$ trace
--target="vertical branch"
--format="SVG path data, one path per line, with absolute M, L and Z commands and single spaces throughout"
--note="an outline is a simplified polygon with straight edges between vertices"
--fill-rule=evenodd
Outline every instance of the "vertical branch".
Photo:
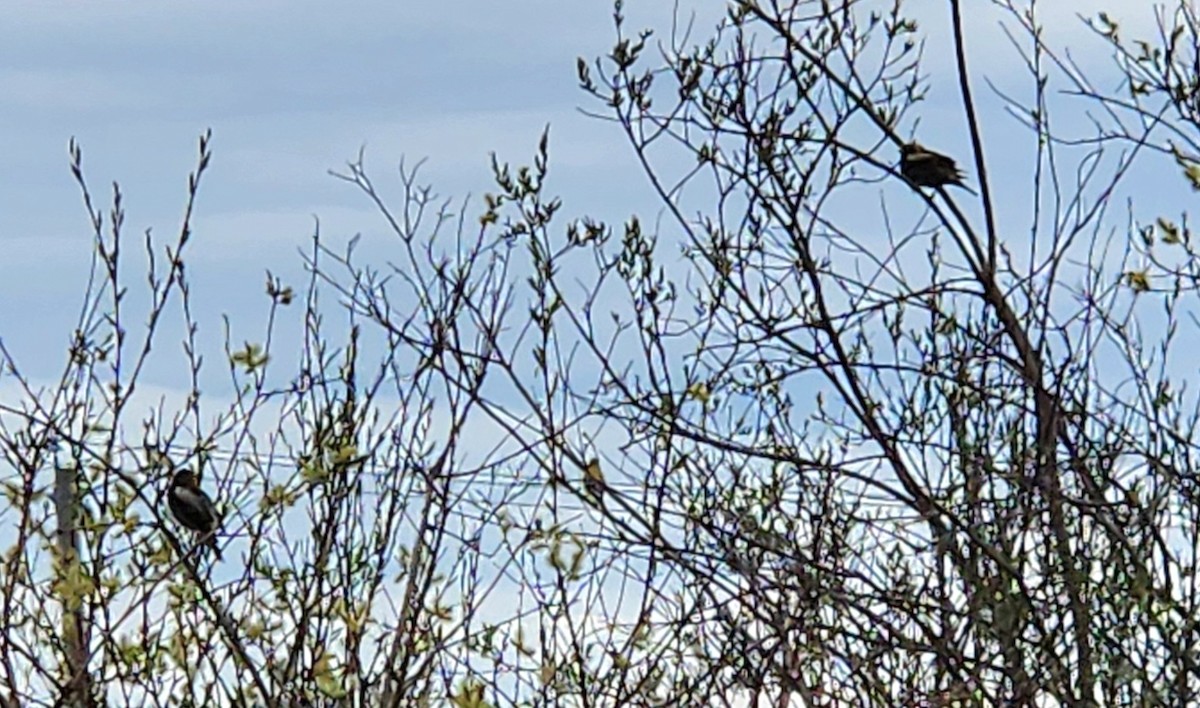
M 54 496 L 57 521 L 56 540 L 60 594 L 63 598 L 62 639 L 66 654 L 67 680 L 63 689 L 63 703 L 74 708 L 84 708 L 91 705 L 91 683 L 87 668 L 89 628 L 83 608 L 83 592 L 76 582 L 81 576 L 77 522 L 78 501 L 74 466 L 57 465 L 55 472 Z

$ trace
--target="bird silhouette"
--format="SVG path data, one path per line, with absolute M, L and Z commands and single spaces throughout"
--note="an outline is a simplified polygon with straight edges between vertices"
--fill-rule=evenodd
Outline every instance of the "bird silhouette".
M 174 517 L 185 527 L 204 536 L 202 540 L 211 548 L 219 561 L 222 557 L 216 539 L 216 533 L 220 526 L 220 518 L 216 508 L 210 497 L 199 487 L 194 473 L 189 470 L 179 470 L 174 473 L 168 492 L 168 503 Z
M 946 185 L 959 186 L 972 194 L 977 194 L 962 182 L 964 175 L 952 158 L 928 149 L 915 141 L 901 146 L 900 170 L 902 175 L 916 186 L 941 188 Z

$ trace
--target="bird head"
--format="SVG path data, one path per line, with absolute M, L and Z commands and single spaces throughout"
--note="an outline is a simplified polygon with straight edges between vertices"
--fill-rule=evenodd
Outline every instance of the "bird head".
M 179 469 L 174 474 L 172 482 L 175 486 L 190 487 L 195 487 L 197 484 L 194 472 L 188 469 Z
M 902 155 L 910 155 L 920 153 L 925 151 L 925 149 L 922 145 L 915 141 L 903 144 L 900 147 Z

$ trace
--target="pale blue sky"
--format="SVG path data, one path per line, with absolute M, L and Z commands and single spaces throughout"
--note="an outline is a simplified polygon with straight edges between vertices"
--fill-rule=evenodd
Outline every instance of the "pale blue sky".
M 489 150 L 514 161 L 528 160 L 546 123 L 552 124 L 554 188 L 568 196 L 570 211 L 625 217 L 633 210 L 654 207 L 618 131 L 575 111 L 587 99 L 576 87 L 575 56 L 601 54 L 612 45 L 611 7 L 604 2 L 434 3 L 400 2 L 158 2 L 25 2 L 8 8 L 0 33 L 0 171 L 0 334 L 35 376 L 56 373 L 76 314 L 89 256 L 89 228 L 67 165 L 67 142 L 74 135 L 84 149 L 84 167 L 98 201 L 106 202 L 111 180 L 119 181 L 126 196 L 127 234 L 135 242 L 148 227 L 165 239 L 175 232 L 200 132 L 213 128 L 214 161 L 201 191 L 190 271 L 202 319 L 218 325 L 213 315 L 263 304 L 264 269 L 300 276 L 295 249 L 307 243 L 316 214 L 333 242 L 379 230 L 380 221 L 361 194 L 327 175 L 365 146 L 368 164 L 384 187 L 401 158 L 429 160 L 422 174 L 446 197 L 477 196 L 490 187 Z
M 364 196 L 328 175 L 365 147 L 367 164 L 385 191 L 400 159 L 429 158 L 423 175 L 445 197 L 477 196 L 491 188 L 488 152 L 518 163 L 528 160 L 546 123 L 552 124 L 550 191 L 564 196 L 563 225 L 586 213 L 618 224 L 635 212 L 651 224 L 660 209 L 629 147 L 615 127 L 581 115 L 576 108 L 590 103 L 576 85 L 575 59 L 603 54 L 612 46 L 611 3 L 606 0 L 427 1 L 206 0 L 22 0 L 5 4 L 0 30 L 0 337 L 38 384 L 60 373 L 83 290 L 92 235 L 67 163 L 67 140 L 78 139 L 94 197 L 106 213 L 110 183 L 117 179 L 125 192 L 127 245 L 134 251 L 127 282 L 142 288 L 141 232 L 151 227 L 163 242 L 176 232 L 199 133 L 212 127 L 214 159 L 201 191 L 188 267 L 211 379 L 229 388 L 219 352 L 222 314 L 231 315 L 234 343 L 259 340 L 267 308 L 263 274 L 268 268 L 299 289 L 304 283 L 298 249 L 308 246 L 316 215 L 329 242 L 342 243 L 357 232 L 382 244 L 382 222 Z M 969 53 L 1004 234 L 1027 236 L 1030 208 L 1019 196 L 1029 183 L 1030 136 L 1002 111 L 985 78 L 1028 100 L 1028 82 L 987 1 L 964 0 L 973 30 Z M 965 156 L 967 137 L 947 45 L 932 45 L 925 51 L 931 94 L 919 110 L 922 140 L 939 149 Z M 1073 59 L 1086 67 L 1107 69 L 1107 52 L 1073 17 L 1102 7 L 1118 17 L 1139 17 L 1129 35 L 1152 35 L 1145 0 L 1041 0 L 1050 39 L 1077 38 Z M 1138 216 L 1144 219 L 1195 201 L 1178 176 L 1160 165 L 1138 174 L 1163 183 L 1163 189 L 1139 188 Z M 152 369 L 140 394 L 150 399 L 186 388 L 175 321 L 155 352 L 172 366 Z M 877 218 L 882 195 L 912 223 L 924 207 L 900 185 L 867 185 L 863 202 L 845 204 Z M 628 0 L 630 27 L 652 26 L 666 34 L 673 3 L 662 0 Z M 911 0 L 929 34 L 945 37 L 947 1 Z M 703 10 L 693 35 L 702 42 L 726 4 L 715 0 L 688 0 Z M 205 386 L 206 405 L 228 393 Z M 1119 202 L 1109 222 L 1119 228 L 1125 203 Z M 496 434 L 484 424 L 473 440 Z M 0 396 L 14 391 L 0 379 Z
M 209 336 L 219 337 L 219 312 L 251 326 L 262 322 L 264 272 L 268 267 L 299 285 L 298 248 L 308 243 L 315 214 L 332 242 L 379 232 L 380 222 L 361 195 L 326 174 L 366 147 L 367 162 L 383 185 L 400 159 L 430 158 L 423 174 L 445 197 L 477 196 L 489 188 L 488 152 L 517 162 L 527 160 L 545 123 L 552 124 L 551 190 L 565 197 L 565 217 L 594 214 L 618 222 L 637 212 L 648 222 L 659 210 L 627 145 L 613 126 L 581 116 L 576 109 L 589 103 L 575 83 L 575 57 L 604 54 L 613 39 L 610 2 L 553 0 L 441 3 L 375 0 L 350 3 L 266 0 L 251 3 L 132 0 L 86 2 L 27 0 L 8 4 L 0 31 L 0 334 L 35 377 L 57 374 L 76 313 L 89 256 L 90 231 L 67 166 L 66 143 L 74 135 L 84 149 L 86 172 L 98 201 L 106 203 L 110 181 L 119 180 L 126 196 L 127 234 L 132 245 L 148 227 L 165 239 L 176 230 L 199 132 L 213 128 L 215 159 L 201 192 L 190 269 L 199 314 Z M 971 10 L 968 20 L 978 26 L 970 56 L 973 70 L 1003 85 L 1017 68 L 991 11 Z M 967 145 L 960 109 L 937 110 L 956 98 L 953 85 L 936 81 L 921 122 L 929 144 L 952 151 Z M 1121 16 L 1120 7 L 1141 8 L 1142 2 L 1091 0 L 1042 10 L 1062 16 L 1049 23 L 1051 32 L 1085 36 L 1072 16 L 1095 5 Z M 652 25 L 665 35 L 673 2 L 628 2 L 629 26 Z M 1016 127 L 981 80 L 975 82 L 987 130 L 1010 132 Z M 942 33 L 947 20 L 943 3 L 913 2 L 930 33 Z M 694 37 L 705 38 L 725 3 L 694 0 L 701 11 Z M 926 70 L 948 70 L 940 47 L 927 48 Z M 1084 63 L 1105 61 L 1093 41 L 1075 54 Z M 1014 157 L 1010 150 L 991 148 L 998 167 Z

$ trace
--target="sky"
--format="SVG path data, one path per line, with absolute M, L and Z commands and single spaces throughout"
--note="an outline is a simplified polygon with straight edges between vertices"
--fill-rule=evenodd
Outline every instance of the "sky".
M 551 191 L 563 195 L 566 216 L 593 215 L 617 223 L 638 212 L 649 223 L 660 210 L 631 151 L 615 126 L 585 116 L 577 109 L 593 106 L 576 84 L 575 58 L 602 55 L 612 46 L 611 3 L 597 0 L 463 0 L 451 3 L 374 0 L 334 3 L 311 0 L 198 1 L 194 0 L 15 0 L 6 3 L 0 43 L 0 337 L 35 380 L 47 380 L 60 372 L 88 270 L 92 234 L 66 159 L 68 141 L 78 140 L 95 200 L 106 209 L 110 183 L 118 180 L 125 196 L 127 237 L 135 244 L 147 228 L 167 240 L 177 230 L 200 133 L 212 128 L 214 161 L 201 189 L 188 270 L 203 335 L 220 340 L 222 313 L 232 318 L 235 344 L 260 330 L 267 304 L 262 285 L 267 268 L 299 287 L 303 281 L 299 250 L 307 248 L 316 216 L 330 242 L 386 238 L 377 212 L 357 190 L 328 175 L 364 150 L 367 165 L 384 188 L 399 161 L 427 159 L 422 175 L 445 197 L 479 196 L 491 188 L 489 152 L 517 163 L 528 161 L 546 124 L 551 125 Z M 987 131 L 1019 131 L 983 80 L 1019 87 L 1019 70 L 989 3 L 965 0 L 972 29 L 971 65 Z M 1102 8 L 1148 35 L 1151 24 L 1144 0 L 1042 1 L 1050 38 L 1088 37 L 1073 15 Z M 941 149 L 960 150 L 967 144 L 959 114 L 944 110 L 957 98 L 952 82 L 934 82 L 922 125 L 939 136 L 926 142 Z M 665 0 L 629 1 L 630 24 L 666 28 L 674 4 Z M 943 32 L 947 21 L 944 2 L 912 0 L 933 33 Z M 1021 164 L 997 142 L 993 179 L 1000 188 Z M 697 0 L 697 36 L 704 37 L 726 3 Z M 1083 42 L 1074 58 L 1085 66 L 1100 66 L 1107 55 L 1097 43 Z M 148 372 L 160 392 L 187 386 L 174 369 Z M 947 71 L 944 47 L 929 47 L 929 71 Z
M 454 202 L 492 190 L 489 153 L 519 164 L 529 161 L 547 124 L 551 129 L 550 192 L 564 198 L 562 228 L 568 220 L 587 214 L 618 225 L 634 213 L 650 224 L 663 211 L 618 127 L 580 113 L 595 106 L 577 85 L 576 58 L 601 56 L 613 45 L 612 6 L 606 0 L 430 3 L 371 0 L 336 5 L 312 0 L 259 0 L 253 3 L 136 0 L 22 1 L 10 4 L 0 35 L 0 337 L 34 383 L 50 383 L 61 372 L 90 264 L 92 234 L 67 162 L 68 141 L 80 144 L 93 198 L 106 211 L 112 181 L 121 183 L 126 211 L 126 241 L 134 252 L 128 281 L 139 297 L 142 233 L 150 229 L 163 244 L 177 232 L 199 134 L 211 128 L 214 159 L 201 187 L 187 265 L 201 341 L 208 344 L 209 402 L 227 400 L 228 374 L 217 363 L 228 316 L 233 346 L 260 340 L 269 304 L 263 287 L 267 269 L 301 290 L 305 280 L 300 252 L 308 249 L 317 218 L 325 241 L 335 248 L 357 236 L 383 250 L 391 241 L 375 208 L 353 187 L 329 175 L 363 150 L 368 168 L 392 205 L 399 205 L 395 167 L 425 159 L 421 178 Z M 1029 83 L 997 21 L 995 6 L 972 3 L 967 15 L 969 60 L 1003 232 L 1027 234 L 1026 204 L 1010 190 L 1024 186 L 1031 140 L 987 84 L 1027 98 Z M 1049 42 L 1072 46 L 1072 60 L 1093 71 L 1109 64 L 1109 52 L 1078 19 L 1102 8 L 1121 21 L 1125 36 L 1153 35 L 1153 16 L 1139 0 L 1040 3 Z M 960 156 L 969 146 L 946 45 L 932 42 L 924 48 L 930 98 L 916 110 L 922 142 Z M 150 366 L 139 389 L 151 404 L 161 396 L 181 402 L 188 384 L 179 366 L 179 322 L 166 322 L 159 347 L 174 347 L 169 366 Z M 628 26 L 668 33 L 675 2 L 627 2 Z M 949 19 L 944 3 L 910 2 L 927 36 L 946 37 Z M 706 38 L 726 3 L 692 0 L 680 9 L 696 13 L 694 38 Z M 1142 191 L 1143 219 L 1187 190 L 1169 170 L 1170 189 Z M 0 396 L 14 396 L 12 381 L 0 380 Z M 900 195 L 916 215 L 921 206 Z M 873 204 L 880 187 L 868 185 Z
M 477 196 L 490 188 L 489 152 L 516 163 L 528 161 L 546 124 L 551 125 L 554 183 L 578 213 L 614 212 L 652 204 L 616 129 L 577 112 L 587 99 L 576 87 L 575 57 L 602 54 L 611 44 L 611 7 L 604 3 L 523 2 L 519 3 L 301 2 L 212 3 L 127 1 L 21 3 L 0 29 L 0 244 L 0 336 L 41 376 L 55 373 L 75 317 L 89 256 L 89 225 L 67 165 L 67 143 L 73 136 L 83 148 L 85 171 L 98 202 L 106 203 L 111 181 L 119 181 L 125 196 L 128 235 L 136 241 L 147 227 L 166 239 L 176 232 L 199 133 L 212 128 L 214 161 L 201 190 L 190 272 L 202 314 L 245 311 L 245 302 L 263 303 L 264 269 L 299 275 L 297 249 L 307 245 L 317 216 L 333 243 L 381 232 L 382 222 L 361 194 L 328 175 L 365 148 L 366 163 L 385 188 L 398 162 L 428 159 L 421 173 L 443 197 Z
M 305 282 L 300 251 L 308 249 L 317 217 L 324 238 L 336 248 L 356 235 L 384 250 L 391 241 L 376 210 L 358 190 L 328 175 L 363 150 L 368 168 L 393 205 L 398 204 L 394 168 L 426 159 L 421 175 L 438 193 L 455 201 L 492 190 L 489 154 L 526 164 L 547 124 L 551 128 L 550 193 L 562 195 L 564 220 L 588 214 L 619 225 L 635 212 L 649 225 L 662 211 L 619 128 L 579 112 L 595 106 L 578 87 L 575 58 L 601 56 L 613 46 L 612 5 L 605 0 L 434 3 L 373 0 L 335 4 L 313 0 L 258 0 L 252 3 L 137 0 L 23 1 L 8 4 L 0 37 L 0 339 L 35 382 L 52 382 L 62 370 L 90 262 L 92 234 L 68 166 L 67 144 L 78 141 L 95 201 L 106 211 L 111 182 L 118 181 L 124 194 L 132 289 L 141 288 L 141 233 L 150 228 L 165 243 L 177 232 L 199 134 L 211 128 L 214 159 L 201 187 L 187 269 L 202 342 L 208 343 L 209 410 L 221 410 L 229 376 L 217 362 L 228 315 L 233 345 L 260 340 L 268 306 L 263 284 L 268 269 L 300 290 Z M 998 195 L 1024 182 L 1007 178 L 1023 166 L 1021 153 L 1005 140 L 1028 137 L 986 83 L 1026 97 L 1028 82 L 990 4 L 968 3 L 968 57 L 986 136 L 1001 138 L 984 144 Z M 1107 65 L 1108 52 L 1077 19 L 1103 8 L 1121 21 L 1127 36 L 1152 35 L 1152 17 L 1140 0 L 1040 3 L 1049 42 L 1071 44 L 1075 62 L 1092 69 Z M 965 154 L 967 139 L 947 46 L 931 42 L 924 51 L 931 95 L 919 110 L 921 141 L 954 154 Z M 187 384 L 179 365 L 178 322 L 167 322 L 158 344 L 170 365 L 149 367 L 140 390 L 147 401 L 182 400 Z M 661 38 L 669 32 L 674 2 L 629 1 L 626 6 L 629 28 L 654 27 Z M 944 2 L 909 2 L 929 37 L 945 37 L 950 19 Z M 706 39 L 726 3 L 690 0 L 680 10 L 696 12 L 694 38 Z M 1002 228 L 1027 229 L 1020 199 L 1000 198 Z M 0 396 L 13 396 L 11 381 L 0 380 Z
M 88 222 L 67 166 L 67 142 L 74 136 L 84 151 L 84 168 L 98 203 L 106 204 L 110 183 L 119 181 L 125 196 L 128 236 L 137 239 L 147 228 L 166 239 L 176 231 L 199 133 L 212 128 L 214 159 L 199 200 L 190 271 L 202 323 L 224 313 L 249 326 L 261 321 L 262 287 L 265 269 L 300 278 L 299 257 L 319 216 L 323 234 L 336 244 L 360 232 L 370 239 L 383 226 L 371 206 L 351 187 L 328 176 L 364 148 L 367 163 L 382 185 L 400 160 L 428 159 L 422 173 L 441 196 L 460 198 L 489 190 L 489 152 L 516 163 L 528 160 L 545 125 L 551 125 L 551 189 L 564 197 L 567 216 L 590 214 L 620 222 L 635 212 L 650 220 L 658 210 L 630 150 L 614 126 L 583 116 L 578 108 L 592 105 L 576 85 L 575 57 L 603 55 L 614 36 L 609 2 L 533 0 L 511 3 L 469 1 L 447 4 L 371 0 L 334 4 L 305 0 L 262 0 L 252 3 L 135 0 L 21 1 L 9 4 L 0 36 L 0 336 L 38 378 L 57 374 L 77 311 L 91 248 Z M 991 12 L 973 12 L 972 68 L 1003 84 L 1011 54 Z M 1084 34 L 1071 14 L 1102 6 L 1119 17 L 1142 4 L 1129 0 L 1047 5 L 1050 32 Z M 629 2 L 630 25 L 668 29 L 673 2 Z M 698 36 L 704 36 L 726 4 L 694 0 Z M 939 32 L 948 21 L 940 3 L 912 3 L 930 31 Z M 951 86 L 935 87 L 930 106 L 955 99 Z M 950 150 L 966 143 L 961 137 L 937 142 Z M 924 125 L 939 126 L 938 111 L 929 110 Z M 933 47 L 927 64 L 937 68 L 939 50 Z

